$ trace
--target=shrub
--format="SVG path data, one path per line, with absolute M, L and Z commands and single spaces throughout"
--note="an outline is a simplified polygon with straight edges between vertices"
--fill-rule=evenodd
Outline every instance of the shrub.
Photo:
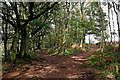
M 94 54 L 88 58 L 88 64 L 92 66 L 94 68 L 98 70 L 101 70 L 102 73 L 103 71 L 108 75 L 112 74 L 113 75 L 114 75 L 117 80 L 119 80 L 120 79 L 120 75 L 119 71 L 120 67 L 120 52 L 117 51 L 117 48 L 116 48 L 112 46 L 108 46 L 107 49 L 106 47 L 103 53 L 99 52 L 101 51 L 94 52 Z M 116 66 L 118 66 L 118 70 L 117 67 Z

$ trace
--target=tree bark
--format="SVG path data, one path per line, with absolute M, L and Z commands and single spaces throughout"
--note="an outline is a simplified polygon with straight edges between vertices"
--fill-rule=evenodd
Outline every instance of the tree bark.
M 4 36 L 5 35 L 4 41 L 4 45 L 5 57 L 5 62 L 7 59 L 7 29 L 8 23 L 6 21 L 5 32 Z
M 90 44 L 91 44 L 90 40 L 91 41 L 90 37 L 90 33 L 89 35 L 89 45 Z
M 114 20 L 113 16 L 114 18 L 113 12 L 112 10 L 112 15 L 113 27 L 113 32 L 114 40 L 114 44 L 116 42 L 115 39 L 115 34 L 116 36 L 115 31 L 114 26 L 115 28 L 114 24 Z
M 108 2 L 108 14 L 109 22 L 110 34 L 111 35 L 110 39 L 110 43 L 112 43 L 112 35 L 110 22 L 110 4 Z
M 18 32 L 19 31 L 15 30 L 15 34 L 14 35 L 12 44 L 11 48 L 9 52 L 10 57 L 10 61 L 13 63 L 17 62 L 16 61 L 17 48 L 18 36 Z
M 118 3 L 118 12 L 117 12 L 113 1 L 112 4 L 113 2 L 113 7 L 117 17 L 118 30 L 119 42 L 119 51 L 120 49 L 120 0 Z
M 120 49 L 120 0 L 118 3 L 118 11 L 117 18 L 118 28 L 119 40 L 119 51 Z
M 40 44 L 41 46 L 40 39 L 41 36 L 37 37 L 39 38 L 38 47 L 37 45 L 38 49 L 40 49 Z
M 28 42 L 28 37 L 27 33 L 26 28 L 25 28 L 21 30 L 21 44 L 20 53 L 21 57 L 27 59 L 25 58 L 30 58 L 30 56 L 28 54 L 28 47 L 27 42 L 28 44 L 27 40 Z

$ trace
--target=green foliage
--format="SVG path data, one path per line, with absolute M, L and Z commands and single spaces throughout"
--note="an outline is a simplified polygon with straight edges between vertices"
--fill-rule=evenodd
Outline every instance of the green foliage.
M 98 2 L 88 3 L 81 2 L 75 3 L 68 2 L 66 3 L 41 3 L 21 3 L 17 2 L 15 3 L 11 3 L 14 5 L 10 5 L 12 6 L 6 4 L 3 10 L 3 14 L 5 19 L 3 20 L 11 24 L 11 31 L 13 31 L 14 32 L 9 34 L 9 35 L 12 39 L 15 31 L 16 30 L 18 31 L 16 37 L 18 37 L 18 41 L 17 39 L 16 44 L 14 47 L 14 50 L 11 50 L 11 54 L 10 55 L 11 61 L 14 61 L 16 56 L 16 53 L 17 55 L 19 51 L 23 55 L 22 57 L 26 54 L 31 53 L 30 56 L 32 58 L 37 58 L 36 54 L 32 54 L 32 53 L 44 48 L 48 49 L 48 53 L 49 53 L 52 55 L 60 54 L 65 55 L 70 55 L 70 54 L 86 52 L 86 51 L 90 50 L 90 47 L 83 47 L 83 45 L 80 49 L 79 47 L 85 43 L 85 38 L 86 34 L 95 34 L 96 36 L 100 36 L 101 29 L 106 30 L 107 22 L 106 17 L 106 13 L 104 13 L 102 8 L 101 7 Z M 78 44 L 78 48 L 74 48 L 72 49 L 70 48 L 73 43 L 74 43 Z M 26 37 L 23 39 L 21 38 L 25 36 L 26 33 L 28 36 L 28 41 Z M 12 20 L 11 15 L 16 15 Z M 17 53 L 17 48 L 19 44 L 19 48 Z M 26 57 L 24 58 L 27 60 L 30 58 Z M 24 35 L 21 35 L 21 33 L 24 33 Z M 17 10 L 18 12 L 14 11 Z M 102 22 L 103 24 L 103 25 L 101 24 Z M 105 35 L 109 36 L 106 34 L 105 34 Z M 23 44 L 20 43 L 24 42 L 23 43 Z M 66 49 L 69 48 L 71 49 Z
M 31 53 L 30 55 L 31 59 L 38 59 L 38 57 L 36 53 Z
M 85 47 L 86 51 L 89 51 L 91 48 L 91 46 L 87 47 L 86 45 Z
M 52 52 L 55 50 L 53 48 L 49 48 L 47 53 L 51 54 L 55 54 Z M 57 52 L 57 51 L 56 50 L 56 52 Z
M 86 51 L 84 48 L 78 49 L 80 48 L 75 48 L 72 50 L 76 53 L 82 53 Z
M 50 53 L 50 55 L 54 55 L 59 54 L 57 52 L 55 53 Z
M 63 52 L 63 53 L 58 56 L 61 56 L 68 55 L 75 54 L 75 52 Z
M 103 53 L 102 53 L 99 51 L 95 52 L 93 55 L 88 58 L 88 64 L 89 64 L 94 67 L 94 68 L 98 70 L 105 71 L 105 74 L 109 75 L 109 73 L 115 76 L 117 80 L 119 78 L 120 78 L 119 74 L 120 75 L 120 73 L 118 71 L 119 68 L 120 70 L 120 62 L 119 64 L 120 60 L 120 55 L 118 51 L 115 51 L 118 49 L 112 46 L 110 46 L 108 47 L 107 45 L 107 49 L 106 47 Z M 117 68 L 118 65 L 118 69 Z
M 17 59 L 19 60 L 16 60 L 16 64 L 19 64 L 24 62 L 26 61 L 21 60 Z
M 74 54 L 78 53 L 82 53 L 87 51 L 91 49 L 91 46 L 83 48 L 66 48 L 65 50 L 61 50 L 60 54 L 58 49 L 56 49 L 50 48 L 48 51 L 49 54 L 50 52 L 50 55 L 57 55 L 61 56 Z

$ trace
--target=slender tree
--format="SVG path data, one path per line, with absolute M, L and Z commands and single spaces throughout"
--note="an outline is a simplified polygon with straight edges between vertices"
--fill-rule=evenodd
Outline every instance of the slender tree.
M 110 21 L 111 23 L 110 18 L 110 10 L 112 7 L 109 1 L 108 4 L 108 18 L 109 22 L 110 34 L 111 35 L 110 39 L 110 43 L 112 43 L 112 33 L 111 26 Z

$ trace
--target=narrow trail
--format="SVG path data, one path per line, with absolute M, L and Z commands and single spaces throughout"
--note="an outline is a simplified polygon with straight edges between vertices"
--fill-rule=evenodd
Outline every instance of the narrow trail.
M 12 70 L 8 72 L 3 74 L 3 78 L 20 78 L 18 79 L 23 78 L 20 80 L 26 80 L 30 78 L 33 80 L 40 80 L 40 78 L 47 78 L 43 80 L 47 80 L 48 78 L 58 78 L 62 80 L 64 79 L 62 78 L 72 78 L 74 80 L 74 79 L 81 80 L 95 80 L 94 77 L 93 72 L 92 74 L 91 69 L 86 63 L 87 59 L 92 53 L 98 49 L 98 46 L 93 46 L 89 51 L 84 53 L 80 53 L 64 56 L 52 56 L 46 53 L 46 51 L 41 51 L 41 52 L 37 54 L 40 59 L 36 61 L 37 60 L 34 60 L 30 63 L 29 64 L 21 65 L 20 67 L 16 67 Z M 54 79 L 56 80 L 58 79 Z

